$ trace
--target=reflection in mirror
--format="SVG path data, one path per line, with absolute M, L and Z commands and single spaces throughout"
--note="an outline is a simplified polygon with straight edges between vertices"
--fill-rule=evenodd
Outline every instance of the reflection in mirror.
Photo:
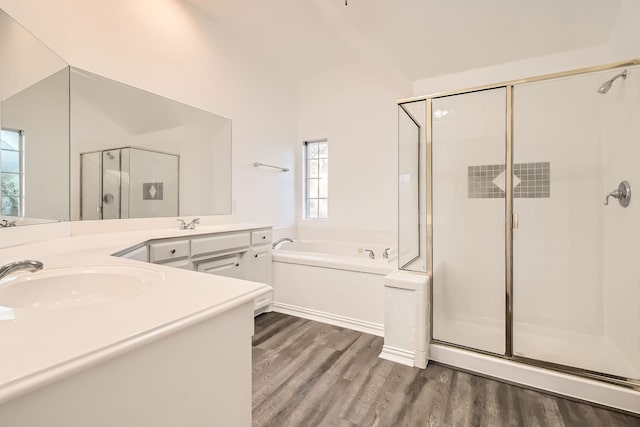
M 398 265 L 400 269 L 416 271 L 426 271 L 427 267 L 426 232 L 426 193 L 420 189 L 426 187 L 425 158 L 426 148 L 426 101 L 418 101 L 399 105 L 398 110 L 398 132 L 399 166 L 398 189 L 399 198 L 398 249 Z
M 71 173 L 72 219 L 92 219 L 231 214 L 231 120 L 89 72 L 71 67 Z
M 14 223 L 20 225 L 69 219 L 69 71 L 66 63 L 5 13 L 0 10 L 0 111 L 0 224 Z
M 148 217 L 179 216 L 178 202 L 179 174 L 179 156 L 171 154 L 126 147 L 122 148 L 80 154 L 81 160 L 81 219 L 115 219 Z M 141 198 L 136 191 L 132 192 L 132 189 L 142 189 Z

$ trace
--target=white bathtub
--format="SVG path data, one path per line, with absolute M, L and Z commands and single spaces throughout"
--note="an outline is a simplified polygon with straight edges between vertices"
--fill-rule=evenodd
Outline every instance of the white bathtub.
M 325 241 L 304 241 L 298 240 L 292 243 L 284 242 L 273 253 L 274 310 L 280 312 L 382 336 L 384 329 L 384 277 L 395 269 L 396 265 L 395 253 L 392 249 L 390 259 L 385 259 L 381 256 L 387 246 Z M 363 249 L 372 249 L 377 259 L 369 259 L 369 254 Z

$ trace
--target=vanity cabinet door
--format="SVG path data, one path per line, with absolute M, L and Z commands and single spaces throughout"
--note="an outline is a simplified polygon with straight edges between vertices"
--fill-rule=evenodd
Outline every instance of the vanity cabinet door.
M 199 272 L 216 275 L 241 279 L 245 279 L 245 268 L 242 254 L 241 253 L 219 257 L 214 258 L 200 262 L 196 264 L 196 271 Z
M 247 280 L 259 282 L 271 285 L 272 283 L 272 251 L 270 245 L 253 247 L 251 248 L 250 255 L 250 259 L 247 274 Z

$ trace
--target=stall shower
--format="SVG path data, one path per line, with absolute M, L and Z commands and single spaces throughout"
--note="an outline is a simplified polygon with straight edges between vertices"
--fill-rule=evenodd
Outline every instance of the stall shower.
M 170 216 L 177 216 L 179 205 L 179 156 L 140 148 L 123 147 L 80 154 L 81 176 L 81 194 L 80 203 L 81 219 L 113 219 Z
M 631 196 L 640 185 L 640 61 L 636 60 L 618 64 L 400 101 L 400 146 L 411 146 L 414 154 L 424 145 L 424 160 L 427 178 L 418 200 L 424 199 L 425 212 L 416 212 L 416 200 L 400 207 L 400 215 L 426 229 L 427 269 L 432 278 L 432 342 L 603 381 L 640 390 L 640 269 L 636 263 L 640 247 L 640 201 Z M 407 247 L 416 248 L 415 240 L 408 239 Z

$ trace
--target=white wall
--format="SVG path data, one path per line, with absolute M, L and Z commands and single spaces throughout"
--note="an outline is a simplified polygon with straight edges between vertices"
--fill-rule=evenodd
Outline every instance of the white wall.
M 622 61 L 636 58 L 640 58 L 640 25 L 638 25 L 640 17 L 640 3 L 636 0 L 622 0 L 614 27 L 611 33 L 608 47 L 610 48 L 611 61 Z
M 242 221 L 287 225 L 294 224 L 294 173 L 275 174 L 252 168 L 253 161 L 294 166 L 296 131 L 296 88 L 286 73 L 256 60 L 250 46 L 239 45 L 234 38 L 185 2 L 174 0 L 116 0 L 108 2 L 88 2 L 81 0 L 57 0 L 26 2 L 0 1 L 0 6 L 74 66 L 231 118 L 233 122 L 233 210 L 236 218 Z
M 605 46 L 601 46 L 587 49 L 583 49 L 551 55 L 544 56 L 481 68 L 425 79 L 413 81 L 413 92 L 415 96 L 458 90 L 540 75 L 603 64 L 610 62 L 610 50 Z
M 410 94 L 410 82 L 383 71 L 364 61 L 355 61 L 330 71 L 316 74 L 303 79 L 299 84 L 298 117 L 297 164 L 301 164 L 302 141 L 327 137 L 329 144 L 329 220 L 302 220 L 301 175 L 297 173 L 298 235 L 303 238 L 355 240 L 396 246 L 397 214 L 397 110 L 396 101 Z
M 636 0 L 622 0 L 615 23 L 612 29 L 609 42 L 605 45 L 531 58 L 523 60 L 464 71 L 430 78 L 420 79 L 413 82 L 413 95 L 418 96 L 463 89 L 478 86 L 574 69 L 599 65 L 632 59 L 640 58 L 640 26 L 637 22 L 640 18 L 640 3 Z

